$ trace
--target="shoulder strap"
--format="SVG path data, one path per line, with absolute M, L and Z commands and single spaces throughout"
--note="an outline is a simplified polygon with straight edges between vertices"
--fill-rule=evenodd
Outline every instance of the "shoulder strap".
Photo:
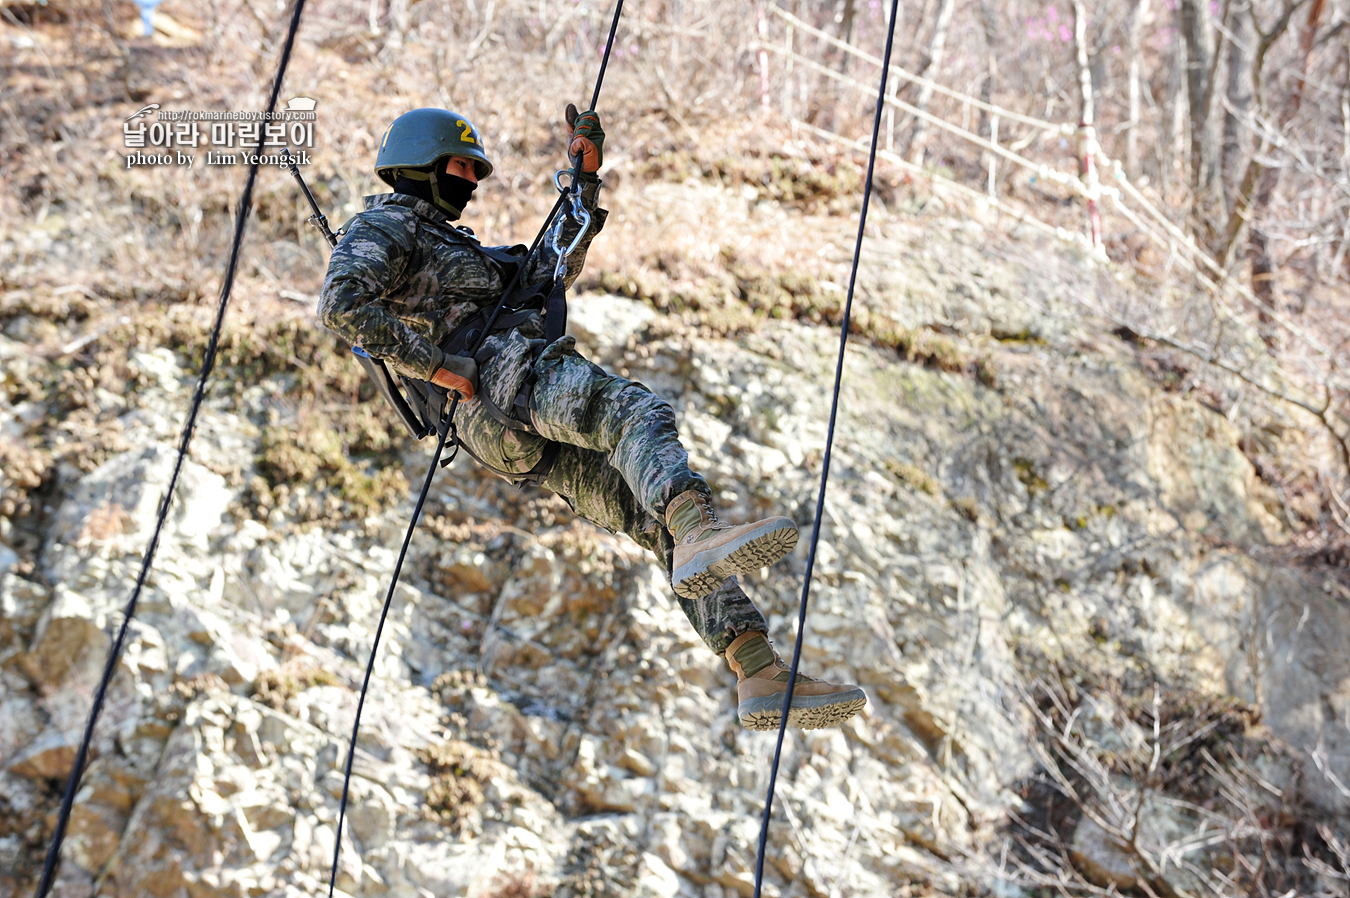
M 523 260 L 528 248 L 522 244 L 506 247 L 489 247 L 479 244 L 478 248 L 488 257 L 501 264 L 507 264 L 518 266 Z
M 424 424 L 424 430 L 420 435 L 415 434 L 417 439 L 435 432 L 439 421 L 443 417 L 448 400 L 448 394 L 444 389 L 429 382 L 400 375 L 399 379 L 403 385 L 407 404 Z

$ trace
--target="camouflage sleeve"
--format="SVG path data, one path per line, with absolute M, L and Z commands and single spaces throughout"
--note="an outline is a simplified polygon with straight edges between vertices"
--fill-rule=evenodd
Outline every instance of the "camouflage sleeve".
M 360 347 L 374 357 L 385 360 L 396 372 L 428 380 L 443 363 L 443 353 L 439 348 L 392 313 L 383 298 L 406 282 L 416 234 L 415 222 L 381 210 L 359 215 L 332 253 L 319 303 L 319 315 L 323 324 L 355 347 Z
M 564 283 L 569 289 L 582 271 L 589 244 L 602 229 L 607 217 L 607 210 L 598 208 L 598 189 L 593 192 L 583 190 L 583 202 L 592 215 L 591 226 L 575 250 L 568 255 Z M 538 254 L 524 277 L 525 283 L 536 283 L 552 275 L 557 259 L 550 236 L 546 236 L 540 245 Z M 576 236 L 580 225 L 569 215 L 560 212 L 564 222 L 559 243 L 565 249 Z

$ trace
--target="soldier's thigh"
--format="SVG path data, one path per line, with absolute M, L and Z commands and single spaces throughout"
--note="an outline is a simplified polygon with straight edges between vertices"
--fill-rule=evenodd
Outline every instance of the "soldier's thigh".
M 658 537 L 661 527 L 641 506 L 621 473 L 609 464 L 604 453 L 563 444 L 552 470 L 540 485 L 562 496 L 578 515 L 611 531 L 626 533 L 646 548 L 659 554 Z
M 635 418 L 673 421 L 673 411 L 668 404 L 642 384 L 611 374 L 577 354 L 572 353 L 556 358 L 542 358 L 536 365 L 537 380 L 533 390 L 532 419 L 539 432 L 547 438 L 589 449 L 609 450 L 613 448 L 625 423 Z

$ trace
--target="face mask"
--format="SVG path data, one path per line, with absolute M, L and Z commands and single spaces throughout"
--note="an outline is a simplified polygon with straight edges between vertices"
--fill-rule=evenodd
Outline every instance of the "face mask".
M 394 189 L 430 202 L 448 215 L 449 220 L 457 220 L 472 197 L 476 185 L 466 179 L 443 172 L 429 173 L 425 170 L 401 169 Z
M 439 202 L 436 204 L 443 208 L 450 207 L 454 213 L 454 218 L 458 218 L 471 199 L 476 188 L 476 184 L 458 176 L 439 171 L 435 178 L 433 192 Z

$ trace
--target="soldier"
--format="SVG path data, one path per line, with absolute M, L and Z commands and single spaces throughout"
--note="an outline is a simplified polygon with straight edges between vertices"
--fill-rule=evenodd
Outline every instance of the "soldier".
M 578 514 L 613 531 L 626 533 L 663 560 L 682 608 L 710 649 L 726 658 L 738 678 L 738 714 L 743 725 L 753 729 L 777 728 L 790 670 L 768 642 L 766 620 L 738 584 L 737 576 L 778 561 L 795 547 L 799 534 L 792 520 L 782 516 L 735 526 L 717 520 L 708 483 L 689 468 L 671 406 L 642 385 L 610 374 L 580 356 L 570 335 L 544 346 L 544 316 L 538 307 L 505 309 L 475 357 L 460 354 L 466 332 L 486 318 L 522 264 L 521 284 L 546 282 L 559 260 L 547 238 L 533 258 L 521 247 L 483 247 L 468 228 L 452 226 L 493 168 L 473 123 L 450 111 L 427 108 L 408 112 L 392 122 L 381 142 L 374 170 L 395 192 L 369 197 L 333 252 L 320 301 L 320 315 L 325 326 L 404 377 L 426 381 L 462 396 L 456 423 L 462 446 L 483 464 L 511 481 L 536 483 L 561 495 Z M 607 212 L 597 206 L 604 136 L 597 113 L 568 110 L 568 151 L 580 160 L 581 200 L 594 222 L 566 260 L 563 282 L 569 286 L 580 273 L 588 243 L 602 229 Z M 857 713 L 867 701 L 860 687 L 828 683 L 799 675 L 788 722 L 804 729 L 836 725 Z M 566 216 L 559 244 L 568 246 L 580 227 Z

